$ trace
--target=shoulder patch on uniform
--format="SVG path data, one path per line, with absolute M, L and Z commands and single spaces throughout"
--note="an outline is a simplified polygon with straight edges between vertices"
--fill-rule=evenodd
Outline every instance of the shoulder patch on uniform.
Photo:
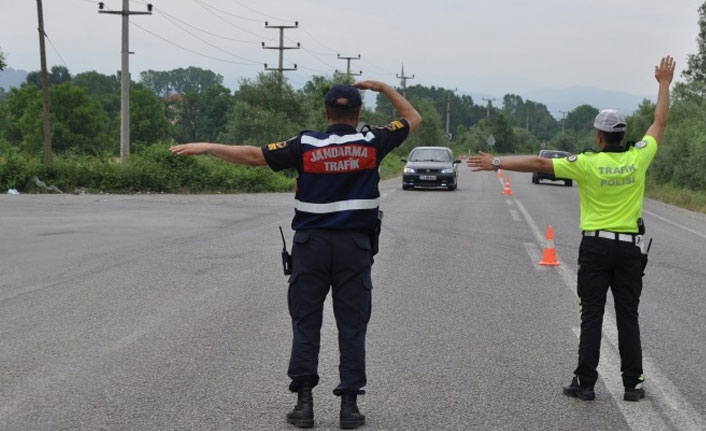
M 289 143 L 288 141 L 281 141 L 279 142 L 267 144 L 269 145 L 267 147 L 269 151 L 274 151 L 283 149 L 288 147 Z
M 406 126 L 401 121 L 395 120 L 383 126 L 379 126 L 378 129 L 386 129 L 390 131 L 395 131 L 403 128 Z
M 645 148 L 648 144 L 648 142 L 643 140 L 635 144 L 635 148 L 640 149 L 641 149 Z
M 577 160 L 577 155 L 572 154 L 572 155 L 567 156 L 567 161 L 570 162 L 576 162 Z

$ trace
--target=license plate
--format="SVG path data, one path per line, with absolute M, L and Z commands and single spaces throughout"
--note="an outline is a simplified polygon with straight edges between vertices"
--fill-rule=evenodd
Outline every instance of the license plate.
M 420 175 L 420 180 L 430 180 L 432 181 L 437 179 L 437 177 L 436 176 L 426 175 Z

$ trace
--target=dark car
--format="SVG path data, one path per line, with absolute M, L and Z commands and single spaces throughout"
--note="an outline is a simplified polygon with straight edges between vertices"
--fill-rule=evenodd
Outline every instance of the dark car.
M 403 173 L 402 186 L 403 190 L 408 190 L 417 187 L 441 187 L 450 190 L 455 190 L 457 187 L 457 165 L 461 161 L 454 158 L 452 151 L 446 147 L 416 147 L 410 153 L 408 159 L 401 159 L 406 163 Z
M 532 182 L 537 185 L 542 179 L 554 181 L 564 181 L 565 186 L 571 187 L 573 183 L 572 179 L 559 178 L 555 177 L 554 174 L 536 172 L 532 174 Z M 556 158 L 564 158 L 569 156 L 572 154 L 570 152 L 555 150 L 541 150 L 538 157 L 549 158 L 551 159 Z

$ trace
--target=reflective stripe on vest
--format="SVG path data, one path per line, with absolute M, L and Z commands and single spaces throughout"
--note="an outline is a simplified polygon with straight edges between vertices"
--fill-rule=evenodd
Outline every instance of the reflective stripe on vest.
M 369 142 L 375 138 L 374 133 L 368 132 L 364 135 L 361 133 L 339 136 L 335 135 L 331 135 L 327 138 L 321 139 L 308 135 L 301 135 L 301 143 L 307 145 L 313 146 L 318 148 L 330 145 L 339 145 L 354 142 L 364 141 Z
M 296 207 L 297 211 L 302 211 L 310 213 L 320 214 L 324 214 L 350 210 L 355 210 L 376 209 L 379 205 L 379 199 L 358 199 L 354 200 L 349 200 L 320 204 L 304 202 L 297 200 Z

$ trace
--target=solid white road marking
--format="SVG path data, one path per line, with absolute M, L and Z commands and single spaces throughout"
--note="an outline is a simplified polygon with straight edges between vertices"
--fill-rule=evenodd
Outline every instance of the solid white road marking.
M 670 220 L 664 217 L 658 215 L 654 213 L 643 209 L 643 212 L 650 215 L 651 216 L 659 219 L 687 231 L 703 238 L 706 239 L 706 234 L 702 233 L 690 228 Z
M 613 307 L 605 307 L 609 310 L 604 314 L 603 338 L 606 342 L 602 348 L 612 350 L 609 354 L 600 353 L 603 358 L 599 364 L 599 373 L 607 388 L 616 399 L 616 404 L 632 430 L 651 429 L 669 429 L 668 426 L 657 412 L 658 406 L 676 430 L 701 431 L 706 430 L 706 422 L 699 413 L 679 391 L 677 387 L 656 367 L 649 357 L 643 353 L 643 367 L 646 378 L 647 398 L 637 403 L 624 402 L 622 398 L 623 389 L 620 377 L 619 358 L 618 350 L 616 346 L 617 332 Z M 559 266 L 555 267 L 567 287 L 574 293 L 576 288 L 576 275 L 563 263 Z M 540 245 L 544 240 L 532 217 L 520 201 L 515 198 L 515 202 Z M 648 418 L 652 421 L 644 425 L 643 419 Z

